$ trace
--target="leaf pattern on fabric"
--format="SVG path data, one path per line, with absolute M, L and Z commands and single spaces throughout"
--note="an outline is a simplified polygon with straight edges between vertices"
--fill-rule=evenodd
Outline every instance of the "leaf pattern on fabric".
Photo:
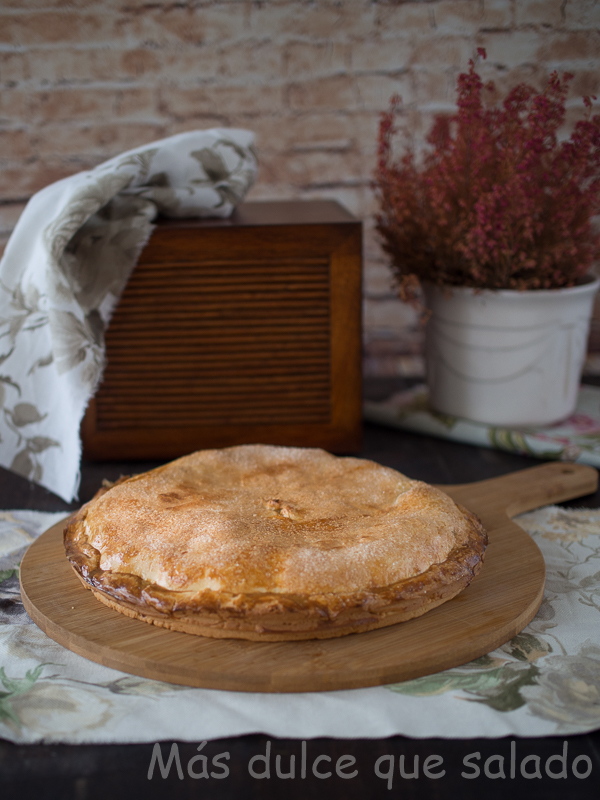
M 440 416 L 429 407 L 428 389 L 421 385 L 394 395 L 384 401 L 366 401 L 364 405 L 364 419 L 381 424 L 485 447 L 489 447 L 550 460 L 576 461 L 600 468 L 600 387 L 583 385 L 579 389 L 576 408 L 571 417 L 559 423 L 543 427 L 515 429 L 499 428 L 458 418 Z
M 193 151 L 190 155 L 199 161 L 208 179 L 214 183 L 218 183 L 229 177 L 230 171 L 219 153 L 211 148 L 202 148 L 201 150 Z
M 190 155 L 200 163 L 206 176 L 206 180 L 198 179 L 190 180 L 192 184 L 200 185 L 211 184 L 221 199 L 216 208 L 228 203 L 235 207 L 242 199 L 247 191 L 246 187 L 253 181 L 253 170 L 249 168 L 247 152 L 233 141 L 228 139 L 220 139 L 214 148 L 204 148 L 191 152 Z M 225 157 L 232 152 L 236 155 L 236 162 L 230 165 L 226 162 L 232 160 Z
M 110 721 L 114 714 L 110 695 L 102 694 L 74 683 L 65 684 L 54 675 L 47 679 L 39 678 L 26 690 L 10 698 L 13 716 L 8 723 L 21 730 L 34 726 L 44 738 L 58 735 L 75 727 L 86 732 L 103 727 Z
M 177 692 L 190 691 L 190 687 L 176 684 L 170 684 L 162 682 L 130 675 L 127 675 L 111 681 L 91 684 L 84 681 L 76 681 L 79 683 L 84 683 L 91 686 L 104 689 L 112 694 L 121 695 L 138 696 L 152 698 L 173 694 Z
M 566 656 L 560 655 L 549 658 L 545 664 L 545 668 L 530 688 L 524 690 L 523 694 L 531 712 L 543 718 L 556 723 L 563 730 L 583 724 L 597 728 L 600 724 L 600 646 L 589 642 L 583 645 L 576 654 Z
M 185 133 L 127 152 L 87 172 L 79 173 L 45 188 L 30 200 L 9 241 L 0 266 L 0 385 L 3 412 L 0 416 L 0 463 L 46 486 L 69 502 L 77 492 L 80 452 L 77 440 L 80 422 L 88 402 L 99 383 L 104 365 L 104 336 L 114 308 L 153 229 L 153 222 L 158 212 L 172 216 L 226 216 L 249 189 L 256 175 L 256 156 L 250 148 L 254 137 L 247 131 L 218 129 Z M 40 418 L 28 424 L 37 425 L 36 434 L 59 444 L 41 449 L 21 434 L 23 403 L 36 408 Z M 55 457 L 54 446 L 61 448 L 61 462 Z
M 110 201 L 86 221 L 68 243 L 60 259 L 60 268 L 72 297 L 84 312 L 98 311 L 108 295 L 118 298 L 152 229 L 151 221 L 155 213 L 155 208 L 149 201 L 139 197 L 119 197 Z M 64 296 L 67 287 L 63 284 L 61 288 Z
M 64 209 L 44 230 L 44 236 L 52 260 L 50 265 L 60 272 L 61 259 L 68 244 L 74 235 L 79 231 L 89 218 L 132 182 L 132 174 L 113 172 L 100 176 L 95 179 L 91 177 L 87 183 L 75 191 L 69 203 Z
M 28 371 L 28 376 L 30 375 L 38 369 L 48 366 L 53 363 L 54 358 L 53 353 L 49 353 L 49 354 L 38 359 L 34 362 Z
M 22 427 L 43 420 L 46 415 L 42 415 L 33 404 L 22 402 L 15 405 L 11 413 L 12 421 L 15 426 Z
M 22 476 L 34 481 L 39 481 L 42 475 L 42 466 L 39 460 L 39 455 L 51 447 L 60 447 L 60 442 L 44 436 L 34 436 L 25 440 L 25 445 L 22 450 L 18 451 L 15 456 L 11 465 L 11 469 Z
M 549 460 L 560 460 L 565 454 L 564 448 L 559 451 L 551 449 L 541 451 L 533 448 L 524 432 L 494 427 L 488 428 L 488 435 L 490 443 L 494 448 L 528 455 Z M 570 452 L 576 458 L 579 453 Z
M 562 639 L 566 630 L 564 620 L 561 637 L 557 609 L 563 604 L 568 610 L 575 601 L 593 613 L 594 626 L 600 632 L 600 511 L 562 509 L 552 506 L 522 516 L 515 520 L 537 540 L 543 551 L 548 568 L 544 600 L 537 615 L 527 628 L 493 653 L 455 669 L 388 686 L 393 692 L 419 697 L 431 697 L 454 691 L 461 700 L 481 703 L 502 713 L 515 711 L 523 707 L 531 714 L 556 723 L 557 730 L 570 732 L 600 726 L 600 643 L 587 640 L 575 653 L 569 653 Z
M 59 374 L 63 374 L 73 369 L 83 362 L 89 354 L 92 360 L 93 370 L 86 381 L 92 391 L 101 375 L 104 363 L 104 355 L 102 350 L 95 340 L 94 333 L 85 322 L 81 322 L 73 312 L 53 310 L 50 315 L 51 328 L 55 345 L 54 352 L 57 369 Z
M 543 551 L 550 579 L 559 575 L 572 587 L 570 592 L 548 593 L 538 615 L 527 628 L 495 651 L 456 668 L 393 686 L 318 695 L 319 706 L 330 698 L 346 724 L 358 731 L 366 719 L 374 732 L 378 731 L 372 707 L 381 708 L 383 725 L 409 735 L 436 735 L 430 728 L 424 733 L 421 720 L 452 721 L 454 736 L 545 735 L 591 731 L 600 725 L 600 627 L 597 607 L 578 603 L 578 599 L 597 600 L 600 592 L 600 510 L 568 510 L 551 507 L 516 518 L 523 527 L 530 530 Z M 126 738 L 132 741 L 158 741 L 168 725 L 169 736 L 185 738 L 193 721 L 205 716 L 220 720 L 232 710 L 226 722 L 234 732 L 244 732 L 242 719 L 256 725 L 256 697 L 251 694 L 206 691 L 167 684 L 117 672 L 80 659 L 45 636 L 25 614 L 19 594 L 18 565 L 28 543 L 57 520 L 57 515 L 16 511 L 0 513 L 0 624 L 0 735 L 15 741 L 107 741 Z M 317 713 L 313 695 L 294 696 L 303 714 Z M 290 696 L 268 697 L 273 709 L 280 700 L 284 716 L 289 717 Z M 258 723 L 269 732 L 269 712 Z M 547 538 L 548 529 L 565 537 Z
M 38 679 L 45 665 L 40 663 L 34 670 L 28 670 L 24 679 L 12 679 L 7 676 L 3 667 L 0 667 L 0 681 L 6 691 L 0 691 L 0 720 L 9 720 L 19 726 L 22 724 L 14 710 L 12 704 L 17 697 L 31 690 L 35 683 Z
M 442 673 L 388 686 L 391 690 L 403 694 L 424 697 L 439 695 L 446 692 L 459 690 L 468 695 L 465 699 L 482 703 L 498 711 L 504 712 L 513 711 L 525 705 L 526 701 L 521 692 L 522 688 L 534 684 L 541 671 L 535 664 L 506 661 L 501 665 L 490 669 L 470 670 L 462 668 L 455 670 L 447 670 Z M 543 645 L 538 643 L 543 652 Z
M 12 355 L 18 335 L 22 332 L 30 332 L 38 329 L 47 323 L 47 315 L 43 307 L 43 297 L 37 288 L 29 281 L 25 289 L 20 283 L 11 291 L 0 281 L 0 287 L 9 297 L 4 316 L 0 320 L 0 339 L 7 338 L 10 349 L 8 353 L 3 354 L 0 358 L 0 364 Z
M 153 147 L 131 154 L 119 159 L 116 165 L 117 169 L 129 166 L 134 167 L 137 174 L 136 183 L 145 183 L 150 170 L 154 158 L 159 151 L 159 148 Z

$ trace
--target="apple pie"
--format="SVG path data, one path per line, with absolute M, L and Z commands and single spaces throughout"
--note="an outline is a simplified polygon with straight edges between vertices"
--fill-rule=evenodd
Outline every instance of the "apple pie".
M 334 637 L 395 624 L 423 614 L 462 592 L 481 568 L 488 537 L 478 519 L 438 489 L 365 459 L 336 457 L 320 449 L 249 445 L 196 452 L 152 471 L 124 479 L 100 491 L 69 523 L 64 534 L 66 554 L 79 578 L 99 600 L 118 612 L 156 625 L 203 636 L 271 641 Z

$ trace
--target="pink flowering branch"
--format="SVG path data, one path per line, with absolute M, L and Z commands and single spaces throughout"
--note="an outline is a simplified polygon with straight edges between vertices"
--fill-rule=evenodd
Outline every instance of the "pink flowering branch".
M 585 97 L 586 118 L 577 122 L 569 139 L 561 142 L 557 133 L 565 118 L 565 102 L 572 75 L 552 73 L 542 93 L 522 83 L 512 89 L 500 105 L 487 105 L 483 96 L 494 84 L 484 85 L 472 60 L 468 72 L 459 75 L 457 90 L 457 111 L 452 117 L 437 117 L 427 137 L 428 148 L 420 166 L 409 146 L 399 160 L 394 158 L 392 142 L 398 131 L 394 122 L 402 101 L 394 96 L 389 110 L 381 114 L 375 182 L 380 208 L 376 221 L 385 251 L 389 254 L 404 299 L 414 299 L 421 280 L 436 284 L 492 288 L 531 289 L 573 286 L 583 277 L 600 254 L 600 238 L 592 226 L 592 217 L 600 212 L 600 115 L 592 116 L 592 98 Z M 479 47 L 478 58 L 485 58 L 485 51 Z

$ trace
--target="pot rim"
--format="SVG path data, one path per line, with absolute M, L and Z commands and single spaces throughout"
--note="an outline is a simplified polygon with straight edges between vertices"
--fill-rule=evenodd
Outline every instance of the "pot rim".
M 426 282 L 421 283 L 425 292 L 434 292 L 450 296 L 455 293 L 461 295 L 473 295 L 477 297 L 500 297 L 504 296 L 512 298 L 523 297 L 529 299 L 555 297 L 559 295 L 570 295 L 595 293 L 600 286 L 600 277 L 587 273 L 576 286 L 568 287 L 563 287 L 552 289 L 519 290 L 513 289 L 482 289 L 475 287 L 471 287 L 448 285 L 440 286 Z

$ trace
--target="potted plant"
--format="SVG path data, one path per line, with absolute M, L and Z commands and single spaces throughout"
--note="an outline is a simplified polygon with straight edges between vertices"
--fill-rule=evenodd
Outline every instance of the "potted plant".
M 588 112 L 575 125 L 569 139 L 559 137 L 571 75 L 552 73 L 543 92 L 520 83 L 499 103 L 494 103 L 495 87 L 491 83 L 484 85 L 471 59 L 468 72 L 459 75 L 457 111 L 453 116 L 437 116 L 427 138 L 427 148 L 419 158 L 409 146 L 397 160 L 392 149 L 400 98 L 392 98 L 390 109 L 381 115 L 375 185 L 380 208 L 375 221 L 404 301 L 424 303 L 429 312 L 426 333 L 426 362 L 431 405 L 436 411 L 494 425 L 546 425 L 568 416 L 574 409 L 585 353 L 593 301 L 599 282 L 590 271 L 600 252 L 600 238 L 592 219 L 600 210 L 600 116 L 592 116 L 592 98 L 583 98 Z M 485 59 L 485 50 L 478 49 L 478 58 Z

